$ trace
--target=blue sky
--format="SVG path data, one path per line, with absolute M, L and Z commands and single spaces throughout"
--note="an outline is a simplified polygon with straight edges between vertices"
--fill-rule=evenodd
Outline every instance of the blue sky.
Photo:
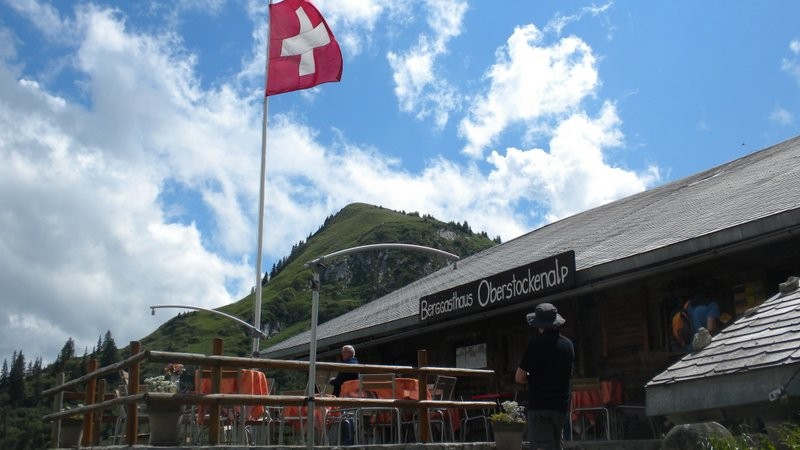
M 794 1 L 586 1 L 320 0 L 315 3 L 329 23 L 345 55 L 342 81 L 269 98 L 264 271 L 348 203 L 364 202 L 460 222 L 507 241 L 546 223 L 721 164 L 797 135 L 800 128 L 800 9 Z M 151 317 L 147 305 L 173 303 L 215 308 L 243 297 L 254 283 L 267 1 L 74 1 L 0 0 L 0 286 L 0 356 L 9 359 L 14 349 L 51 362 L 70 336 L 81 354 L 109 329 L 120 346 L 143 337 L 174 314 L 168 310 Z

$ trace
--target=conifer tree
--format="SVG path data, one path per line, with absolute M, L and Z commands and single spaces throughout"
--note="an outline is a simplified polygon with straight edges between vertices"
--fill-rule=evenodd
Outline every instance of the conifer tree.
M 4 359 L 2 367 L 2 369 L 0 372 L 0 390 L 6 387 L 8 382 L 9 370 L 7 360 Z
M 119 352 L 111 333 L 110 330 L 108 330 L 100 347 L 100 354 L 99 361 L 101 368 L 115 363 L 119 361 Z
M 67 364 L 69 360 L 75 357 L 75 345 L 74 340 L 70 337 L 64 345 L 61 350 L 53 365 L 53 373 L 56 374 L 60 372 L 67 372 Z
M 9 387 L 8 389 L 9 401 L 13 406 L 21 405 L 25 398 L 25 363 L 24 356 L 21 349 L 18 354 L 15 350 L 12 365 L 9 374 Z
M 32 366 L 32 370 L 30 374 L 32 382 L 32 399 L 35 405 L 41 404 L 42 400 L 41 392 L 44 389 L 42 375 L 43 370 L 42 367 L 42 361 L 41 357 L 37 357 L 34 361 Z

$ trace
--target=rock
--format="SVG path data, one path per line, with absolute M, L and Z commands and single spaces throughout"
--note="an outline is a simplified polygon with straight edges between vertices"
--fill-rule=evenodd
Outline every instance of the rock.
M 695 335 L 694 335 L 692 343 L 692 347 L 694 351 L 698 351 L 708 346 L 712 342 L 712 337 L 709 332 L 705 327 L 701 327 Z
M 723 426 L 716 422 L 705 422 L 689 424 L 677 425 L 670 430 L 665 437 L 662 446 L 662 450 L 700 450 L 708 447 L 708 443 L 711 437 L 715 435 L 722 437 L 729 437 L 733 435 Z

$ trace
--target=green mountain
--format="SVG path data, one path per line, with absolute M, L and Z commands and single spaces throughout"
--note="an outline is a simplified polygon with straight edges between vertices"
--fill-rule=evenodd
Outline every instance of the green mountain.
M 328 217 L 318 231 L 293 247 L 291 254 L 276 264 L 262 290 L 262 324 L 271 336 L 260 343 L 262 349 L 310 328 L 312 270 L 304 268 L 305 263 L 324 255 L 353 247 L 381 243 L 404 243 L 436 248 L 464 257 L 477 253 L 498 243 L 500 238 L 490 239 L 485 232 L 474 234 L 467 223 L 443 223 L 428 215 L 400 212 L 365 204 L 351 204 L 335 215 Z M 412 282 L 447 265 L 447 259 L 432 254 L 398 249 L 361 252 L 325 262 L 327 267 L 321 274 L 319 324 L 329 320 Z M 225 355 L 248 356 L 251 349 L 251 340 L 245 328 L 223 317 L 202 310 L 178 314 L 141 341 L 144 349 L 210 354 L 213 337 L 224 338 Z M 254 298 L 252 294 L 218 310 L 252 323 Z

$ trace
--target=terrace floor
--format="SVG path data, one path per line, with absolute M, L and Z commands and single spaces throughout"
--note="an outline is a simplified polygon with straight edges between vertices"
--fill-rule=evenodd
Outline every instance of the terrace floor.
M 436 443 L 420 444 L 422 443 L 339 447 L 337 446 L 315 446 L 314 449 L 327 450 L 341 449 L 346 450 L 495 450 L 495 442 L 475 442 L 473 443 Z M 654 439 L 652 440 L 607 440 L 585 441 L 565 441 L 565 448 L 570 449 L 601 450 L 660 450 L 662 441 Z M 233 445 L 157 447 L 146 445 L 129 446 L 125 445 L 114 445 L 112 446 L 96 446 L 91 448 L 95 450 L 163 450 L 167 449 L 174 450 L 274 450 L 280 449 L 303 450 L 307 446 L 255 446 Z M 528 443 L 523 443 L 523 450 L 531 450 Z

